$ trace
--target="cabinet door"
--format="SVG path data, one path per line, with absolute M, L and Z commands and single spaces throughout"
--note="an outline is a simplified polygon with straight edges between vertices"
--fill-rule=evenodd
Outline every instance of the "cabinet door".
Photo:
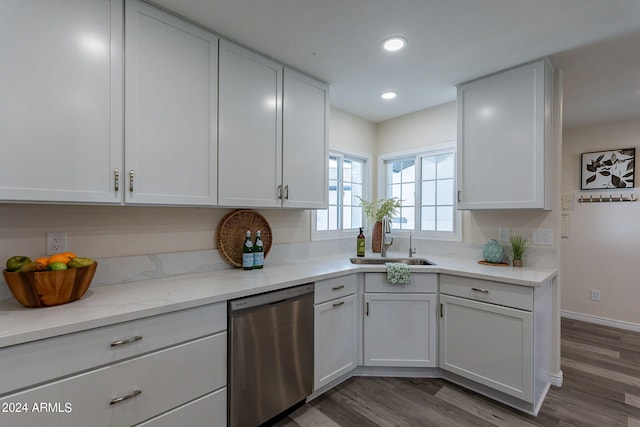
M 317 305 L 314 309 L 314 337 L 315 341 L 314 368 L 314 391 L 354 369 L 357 365 L 358 347 L 359 337 L 357 331 L 357 303 L 356 294 L 348 296 Z
M 126 108 L 125 143 L 126 203 L 142 204 L 216 205 L 217 201 L 217 80 L 218 38 L 212 33 L 137 0 L 127 1 L 126 28 L 126 81 L 125 90 Z
M 328 85 L 289 69 L 284 69 L 283 97 L 283 179 L 284 191 L 283 206 L 295 208 L 312 208 L 325 209 L 328 204 L 327 174 L 328 150 Z
M 122 5 L 119 1 L 96 0 L 71 0 L 63 2 L 45 2 L 33 0 L 7 0 L 0 4 L 0 55 L 2 62 L 0 85 L 0 128 L 2 132 L 2 152 L 0 156 L 0 200 L 25 201 L 121 203 L 122 195 L 115 187 L 115 170 L 122 167 Z
M 538 208 L 551 209 L 552 197 L 553 168 L 551 156 L 551 115 L 552 81 L 551 70 L 545 60 L 527 65 L 459 86 L 458 97 L 458 209 L 497 209 Z
M 225 40 L 220 40 L 219 67 L 219 162 L 218 170 L 219 188 L 219 205 L 224 206 L 249 207 L 281 207 L 278 189 L 282 178 L 282 115 L 281 110 L 282 66 L 272 61 Z
M 437 367 L 436 336 L 437 332 L 436 319 L 436 312 L 437 296 L 433 294 L 399 294 L 365 293 L 364 348 L 364 365 L 369 366 L 419 367 Z
M 461 376 L 528 402 L 532 402 L 533 336 L 531 312 L 445 295 L 440 295 L 443 316 L 440 320 L 439 356 L 441 368 Z

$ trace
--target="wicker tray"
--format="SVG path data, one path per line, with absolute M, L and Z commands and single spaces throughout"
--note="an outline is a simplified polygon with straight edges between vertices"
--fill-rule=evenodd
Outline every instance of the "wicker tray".
M 266 257 L 271 247 L 273 238 L 271 227 L 265 218 L 256 211 L 248 209 L 244 209 L 234 211 L 224 216 L 218 225 L 216 236 L 218 250 L 222 256 L 227 262 L 235 267 L 242 267 L 242 251 L 243 243 L 246 238 L 246 231 L 250 230 L 252 234 L 252 238 L 255 242 L 255 235 L 257 230 L 261 230 L 261 239 L 263 243 L 264 255 Z

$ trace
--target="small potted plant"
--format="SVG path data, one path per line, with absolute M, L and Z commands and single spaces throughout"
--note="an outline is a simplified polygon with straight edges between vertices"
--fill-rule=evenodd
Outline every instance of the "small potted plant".
M 511 245 L 512 259 L 512 263 L 514 267 L 522 267 L 523 265 L 522 257 L 530 245 L 530 241 L 529 241 L 521 235 L 518 234 L 514 235 L 510 235 L 509 240 Z
M 360 201 L 360 205 L 363 209 L 365 215 L 374 225 L 372 236 L 372 251 L 375 253 L 381 253 L 382 231 L 382 219 L 387 216 L 391 219 L 396 213 L 397 209 L 401 207 L 401 201 L 396 197 L 385 199 L 380 199 L 369 202 L 356 195 Z

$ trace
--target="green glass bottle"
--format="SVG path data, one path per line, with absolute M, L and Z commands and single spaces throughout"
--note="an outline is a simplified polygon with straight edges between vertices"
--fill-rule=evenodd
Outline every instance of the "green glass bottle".
M 253 246 L 254 264 L 253 269 L 259 269 L 263 268 L 264 262 L 264 254 L 263 243 L 261 239 L 261 231 L 257 229 L 256 234 L 256 240 Z
M 253 245 L 251 239 L 251 231 L 247 229 L 246 234 L 246 239 L 243 248 L 242 268 L 245 270 L 249 270 L 253 269 L 254 263 L 253 249 Z
M 363 232 L 363 228 L 359 228 L 359 233 L 357 237 L 357 256 L 360 257 L 364 257 L 365 255 L 365 237 Z

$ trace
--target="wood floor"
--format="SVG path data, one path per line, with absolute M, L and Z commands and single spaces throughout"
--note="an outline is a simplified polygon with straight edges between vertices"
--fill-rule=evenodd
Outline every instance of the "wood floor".
M 321 396 L 301 407 L 279 423 L 278 427 L 395 426 L 563 426 L 598 427 L 619 426 L 640 427 L 640 333 L 628 331 L 562 318 L 562 367 L 564 379 L 562 388 L 552 387 L 537 417 L 526 415 L 443 380 L 387 378 L 353 377 Z

